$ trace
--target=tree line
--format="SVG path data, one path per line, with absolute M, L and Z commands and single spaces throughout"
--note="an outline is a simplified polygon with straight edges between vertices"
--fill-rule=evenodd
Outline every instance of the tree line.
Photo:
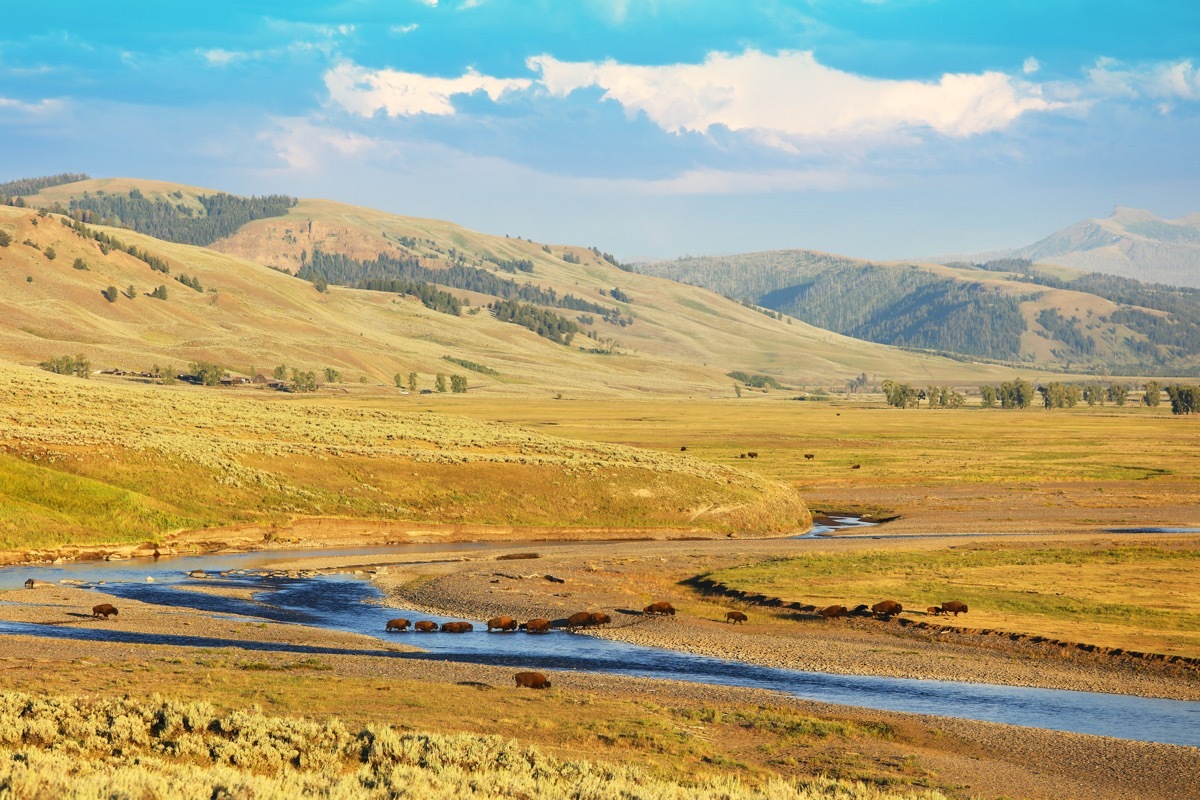
M 125 194 L 89 193 L 81 198 L 73 198 L 66 209 L 55 207 L 50 210 L 66 214 L 81 222 L 128 228 L 164 240 L 194 245 L 205 246 L 231 235 L 249 222 L 262 218 L 283 216 L 298 202 L 297 198 L 281 195 L 241 197 L 225 193 L 197 197 L 204 214 L 183 202 L 173 203 L 162 198 L 148 199 L 136 188 Z M 182 199 L 182 192 L 177 192 L 175 196 Z
M 1029 409 L 1039 395 L 1044 409 L 1074 408 L 1079 405 L 1102 406 L 1107 402 L 1117 406 L 1126 406 L 1132 387 L 1124 382 L 1117 381 L 1104 385 L 1097 383 L 1075 384 L 1055 381 L 1036 386 L 1020 377 L 997 385 L 980 385 L 979 390 L 981 408 Z M 965 395 L 948 387 L 929 386 L 923 389 L 889 379 L 882 382 L 881 386 L 887 405 L 898 408 L 918 408 L 923 400 L 931 408 L 962 408 L 965 404 Z M 1143 385 L 1142 403 L 1148 407 L 1159 407 L 1163 392 L 1167 394 L 1174 414 L 1190 414 L 1197 410 L 1196 402 L 1200 397 L 1200 387 L 1180 385 L 1165 385 L 1152 379 Z
M 44 189 L 75 182 L 89 180 L 90 176 L 84 173 L 61 173 L 55 175 L 40 177 L 26 178 L 0 183 L 0 196 L 6 205 L 12 203 L 13 199 L 25 195 L 37 194 Z

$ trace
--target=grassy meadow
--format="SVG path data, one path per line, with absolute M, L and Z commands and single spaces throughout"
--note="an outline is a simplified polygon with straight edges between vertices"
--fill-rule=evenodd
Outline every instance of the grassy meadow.
M 965 602 L 970 608 L 968 615 L 949 619 L 955 625 L 1003 630 L 1139 651 L 1198 657 L 1200 652 L 1200 536 L 1131 540 L 1104 539 L 1084 543 L 982 542 L 916 550 L 898 545 L 885 549 L 850 552 L 819 552 L 714 571 L 709 577 L 730 587 L 817 605 L 854 605 L 892 599 L 901 602 L 909 615 L 924 619 L 925 609 L 953 599 Z
M 158 539 L 177 529 L 248 523 L 282 524 L 301 516 L 441 523 L 608 528 L 787 531 L 806 528 L 810 517 L 798 495 L 787 484 L 700 460 L 608 444 L 572 441 L 529 430 L 432 411 L 351 409 L 314 398 L 280 397 L 258 400 L 210 389 L 107 384 L 0 366 L 0 410 L 9 420 L 0 439 L 0 548 L 17 549 L 65 544 L 135 542 Z
M 725 400 L 689 402 L 630 400 L 615 402 L 575 399 L 507 403 L 483 398 L 453 399 L 446 405 L 461 414 L 502 421 L 574 438 L 625 444 L 668 453 L 687 447 L 687 455 L 719 465 L 734 466 L 792 484 L 814 510 L 860 512 L 901 518 L 888 524 L 887 532 L 1031 532 L 1153 525 L 1184 526 L 1200 524 L 1200 419 L 1173 416 L 1165 405 L 1156 409 L 1132 405 L 1057 410 L 947 409 L 891 409 L 877 399 L 800 402 L 789 400 L 793 393 L 775 392 Z M 749 450 L 759 453 L 756 459 L 738 458 Z

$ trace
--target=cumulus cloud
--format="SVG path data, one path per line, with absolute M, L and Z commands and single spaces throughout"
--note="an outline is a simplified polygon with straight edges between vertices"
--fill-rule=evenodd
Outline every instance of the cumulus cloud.
M 247 54 L 242 52 L 230 51 L 218 48 L 214 48 L 206 51 L 201 51 L 200 55 L 211 65 L 216 66 L 224 66 L 246 58 Z
M 1035 57 L 1028 57 L 1023 64 L 1023 72 L 1028 75 L 1038 72 L 1040 68 L 1040 63 Z
M 455 110 L 452 100 L 454 96 L 483 92 L 494 101 L 499 100 L 505 93 L 529 88 L 532 82 L 527 79 L 495 78 L 470 69 L 458 78 L 442 78 L 388 69 L 372 70 L 344 62 L 325 73 L 325 83 L 334 102 L 349 112 L 369 118 L 382 110 L 387 116 L 440 115 L 453 115 Z
M 393 34 L 403 35 L 417 30 L 419 26 L 415 22 L 403 25 L 394 25 L 389 28 L 389 32 Z
M 564 62 L 547 55 L 530 58 L 527 64 L 541 75 L 540 81 L 551 94 L 563 97 L 578 89 L 597 87 L 630 112 L 641 112 L 664 130 L 706 132 L 718 125 L 733 130 L 772 131 L 789 137 L 814 138 L 875 135 L 916 128 L 930 128 L 947 136 L 963 137 L 1005 128 L 1026 112 L 1052 110 L 1060 105 L 1042 98 L 1040 88 L 995 71 L 976 74 L 945 74 L 937 82 L 871 79 L 820 65 L 811 52 L 784 51 L 772 56 L 750 49 L 741 55 L 712 53 L 700 64 L 641 66 L 607 62 Z

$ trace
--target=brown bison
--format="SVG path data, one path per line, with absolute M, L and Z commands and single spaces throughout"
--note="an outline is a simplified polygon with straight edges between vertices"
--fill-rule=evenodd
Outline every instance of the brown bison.
M 681 452 L 683 452 L 687 451 L 687 447 L 685 446 L 681 446 L 680 449 Z
M 414 627 L 417 632 L 423 632 L 428 633 L 437 631 L 438 627 L 437 623 L 427 620 L 423 620 L 415 623 Z
M 32 578 L 30 578 L 25 581 L 25 588 L 31 589 L 35 587 L 35 580 Z
M 410 621 L 406 619 L 398 618 L 387 621 L 385 632 L 398 631 L 406 631 L 410 625 Z
M 852 465 L 851 468 L 853 470 L 857 470 L 861 468 L 861 465 L 856 463 L 857 464 Z
M 538 618 L 527 621 L 524 626 L 527 633 L 548 633 L 551 628 L 551 620 L 544 618 Z
M 804 454 L 804 458 L 807 460 L 812 460 L 815 458 L 815 454 L 807 453 L 808 454 Z
M 590 614 L 591 620 L 591 625 L 598 627 L 610 624 L 611 622 L 611 618 L 606 612 L 593 612 Z
M 518 627 L 518 622 L 514 618 L 507 616 L 500 616 L 487 620 L 487 629 L 489 633 L 494 630 L 507 631 L 515 631 Z
M 117 615 L 118 611 L 113 605 L 106 603 L 94 606 L 92 610 L 92 614 L 94 618 L 101 618 L 106 619 L 111 615 Z
M 935 616 L 941 615 L 945 612 L 940 606 L 927 607 L 927 614 Z
M 968 606 L 960 601 L 948 601 L 943 603 L 941 607 L 943 612 L 947 614 L 952 613 L 956 616 L 960 613 L 968 613 Z
M 852 616 L 870 616 L 871 614 L 870 610 L 866 604 L 859 604 L 847 613 Z
M 567 619 L 567 624 L 568 630 L 573 631 L 579 627 L 586 627 L 593 624 L 591 612 L 582 611 L 571 615 Z
M 643 610 L 643 614 L 648 615 L 665 615 L 674 616 L 676 611 L 670 603 L 665 601 L 658 601 L 646 606 Z
M 824 619 L 830 619 L 840 617 L 846 615 L 848 612 L 845 606 L 839 605 L 832 605 L 817 611 Z
M 752 459 L 756 459 L 758 456 L 758 452 L 748 451 L 746 454 L 747 457 Z
M 473 626 L 471 623 L 463 621 L 452 622 L 444 623 L 441 627 L 441 632 L 458 633 L 463 633 L 473 631 Z
M 725 615 L 725 619 L 727 623 L 731 622 L 735 624 L 746 622 L 748 618 L 745 613 L 738 611 L 728 611 Z
M 551 688 L 551 683 L 543 673 L 529 671 L 531 672 L 519 672 L 514 675 L 516 686 L 519 688 L 542 689 Z
M 878 603 L 872 606 L 871 610 L 877 618 L 887 620 L 903 611 L 902 605 L 896 601 L 886 600 Z

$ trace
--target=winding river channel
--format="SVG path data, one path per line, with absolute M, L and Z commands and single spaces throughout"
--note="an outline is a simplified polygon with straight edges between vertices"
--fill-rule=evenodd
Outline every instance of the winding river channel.
M 383 634 L 386 621 L 396 616 L 447 621 L 443 617 L 383 605 L 380 591 L 367 581 L 344 574 L 297 578 L 269 574 L 272 563 L 309 557 L 351 555 L 366 557 L 431 552 L 487 550 L 495 546 L 438 544 L 320 551 L 300 551 L 172 557 L 149 560 L 0 568 L 0 589 L 20 588 L 28 578 L 55 583 L 66 580 L 122 597 L 153 604 L 197 608 L 216 614 L 238 614 L 372 636 L 422 647 L 426 653 L 400 653 L 382 648 L 355 650 L 264 642 L 236 642 L 196 636 L 131 633 L 100 626 L 89 627 L 0 622 L 0 633 L 71 639 L 285 651 L 315 655 L 342 653 L 409 659 L 445 660 L 503 666 L 618 674 L 774 690 L 811 700 L 892 711 L 928 714 L 1200 747 L 1200 702 L 971 683 L 828 674 L 772 668 L 556 631 L 544 636 L 485 633 L 479 623 L 471 634 Z M 181 590 L 174 585 L 189 580 L 191 570 L 202 570 L 213 576 L 205 583 L 253 589 L 252 601 Z

